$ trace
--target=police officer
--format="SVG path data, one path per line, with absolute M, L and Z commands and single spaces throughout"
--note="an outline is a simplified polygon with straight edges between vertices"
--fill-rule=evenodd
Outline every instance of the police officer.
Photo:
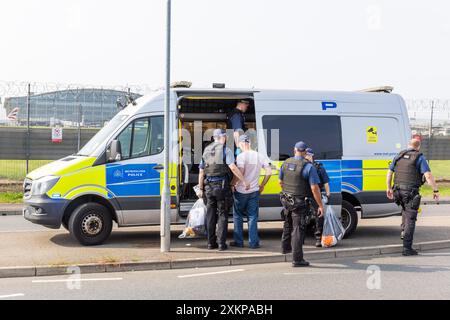
M 279 177 L 282 190 L 280 197 L 281 202 L 284 208 L 283 213 L 284 222 L 282 240 L 282 249 L 283 255 L 293 251 L 293 267 L 301 267 L 308 266 L 310 263 L 303 259 L 303 245 L 307 223 L 307 216 L 308 210 L 306 198 L 314 198 L 318 206 L 317 213 L 319 217 L 323 216 L 324 210 L 321 198 L 319 185 L 320 181 L 315 167 L 305 159 L 307 145 L 301 141 L 296 144 L 294 150 L 294 157 L 287 159 L 281 167 Z
M 233 136 L 236 148 L 236 156 L 242 151 L 239 149 L 239 136 L 243 134 L 247 129 L 245 126 L 245 114 L 247 111 L 250 104 L 249 100 L 240 100 L 237 104 L 236 108 L 235 108 L 227 115 L 228 123 L 228 129 L 233 129 Z
M 241 172 L 235 164 L 235 159 L 232 151 L 226 147 L 226 131 L 221 129 L 215 129 L 213 135 L 214 141 L 205 148 L 203 156 L 199 166 L 200 171 L 199 176 L 200 197 L 205 199 L 207 208 L 206 219 L 208 238 L 208 249 L 218 249 L 221 251 L 227 250 L 226 238 L 228 229 L 228 217 L 233 201 L 230 183 L 234 174 L 244 185 L 246 189 L 250 188 L 249 184 L 244 178 Z
M 424 182 L 424 178 L 433 189 L 433 197 L 437 202 L 439 199 L 439 191 L 436 183 L 426 159 L 420 151 L 421 141 L 412 138 L 407 149 L 402 151 L 396 156 L 391 164 L 387 174 L 387 197 L 394 200 L 398 205 L 402 207 L 402 228 L 404 228 L 403 247 L 403 256 L 410 256 L 419 254 L 412 247 L 416 221 L 421 199 L 419 192 L 420 187 Z M 394 171 L 394 185 L 392 188 L 392 178 Z
M 325 197 L 327 204 L 330 194 L 329 177 L 322 163 L 315 161 L 314 156 L 314 151 L 310 148 L 306 148 L 306 154 L 305 158 L 310 162 L 311 162 L 316 169 L 320 180 L 319 186 L 322 197 Z M 315 223 L 315 233 L 314 233 L 316 240 L 315 247 L 321 247 L 321 239 L 323 230 L 324 218 L 323 216 L 321 217 L 316 216 Z M 317 203 L 313 202 L 315 208 L 317 211 Z

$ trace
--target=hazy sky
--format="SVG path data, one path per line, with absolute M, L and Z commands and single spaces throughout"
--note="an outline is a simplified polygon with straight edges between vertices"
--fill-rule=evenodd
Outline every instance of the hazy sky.
M 196 86 L 208 86 L 213 82 L 225 82 L 228 87 L 247 87 L 352 90 L 379 85 L 393 85 L 396 91 L 408 98 L 450 98 L 450 0 L 415 1 L 411 0 L 317 0 L 313 1 L 285 0 L 173 0 L 173 80 L 192 80 Z M 164 40 L 165 0 L 0 0 L 0 80 L 101 84 L 146 84 L 157 87 L 162 86 L 164 79 Z

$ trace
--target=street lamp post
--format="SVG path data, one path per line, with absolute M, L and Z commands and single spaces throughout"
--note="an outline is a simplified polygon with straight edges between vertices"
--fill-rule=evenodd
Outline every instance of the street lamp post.
M 161 238 L 161 252 L 170 252 L 170 203 L 171 199 L 169 181 L 169 172 L 170 148 L 169 143 L 170 135 L 170 78 L 171 64 L 170 65 L 171 56 L 171 0 L 167 0 L 166 23 L 166 61 L 165 90 L 164 113 L 164 182 L 161 200 L 161 228 L 160 232 Z

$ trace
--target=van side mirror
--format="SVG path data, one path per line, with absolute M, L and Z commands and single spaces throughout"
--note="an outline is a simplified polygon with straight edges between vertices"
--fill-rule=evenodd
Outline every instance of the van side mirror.
M 122 160 L 121 149 L 121 144 L 119 140 L 113 140 L 107 149 L 106 154 L 107 162 L 113 162 L 120 161 Z

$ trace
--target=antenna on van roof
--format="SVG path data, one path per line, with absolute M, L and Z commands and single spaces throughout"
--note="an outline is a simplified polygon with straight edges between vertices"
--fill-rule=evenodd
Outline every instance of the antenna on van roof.
M 394 89 L 394 87 L 390 86 L 379 86 L 381 87 L 376 87 L 365 89 L 359 90 L 359 92 L 364 92 L 381 93 L 392 93 L 392 92 Z

